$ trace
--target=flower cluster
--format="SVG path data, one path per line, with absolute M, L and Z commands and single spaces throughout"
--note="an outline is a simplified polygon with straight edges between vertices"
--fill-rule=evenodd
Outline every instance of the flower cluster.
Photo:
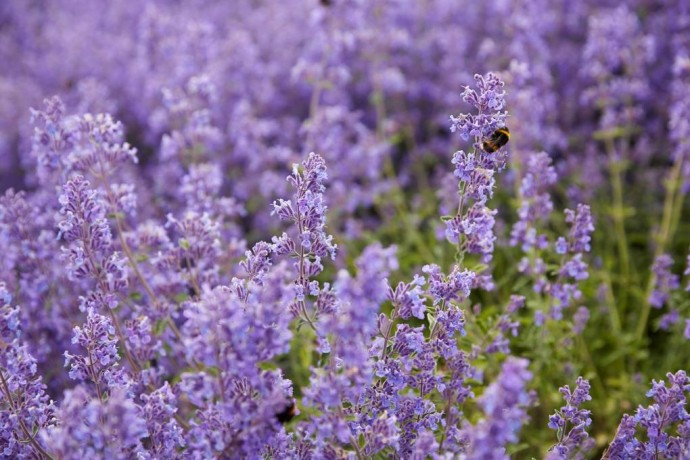
M 318 154 L 310 153 L 303 165 L 303 172 L 296 163 L 288 180 L 295 190 L 294 201 L 281 199 L 274 202 L 272 214 L 276 214 L 281 220 L 293 222 L 295 234 L 293 238 L 286 233 L 272 239 L 271 251 L 278 256 L 289 256 L 295 259 L 296 280 L 294 286 L 294 300 L 289 307 L 294 316 L 314 326 L 305 302 L 306 296 L 318 296 L 321 292 L 318 281 L 310 280 L 323 271 L 322 259 L 335 257 L 337 245 L 333 244 L 333 237 L 325 232 L 326 214 L 327 208 L 324 203 L 323 192 L 325 188 L 323 184 L 328 177 L 323 159 Z
M 671 291 L 679 288 L 680 284 L 679 277 L 671 272 L 673 260 L 669 255 L 665 254 L 658 257 L 653 264 L 652 268 L 655 278 L 655 284 L 654 289 L 650 295 L 648 300 L 652 307 L 659 309 L 662 308 L 668 299 Z
M 568 385 L 563 386 L 560 390 L 567 404 L 550 417 L 548 427 L 557 431 L 558 443 L 550 449 L 548 458 L 552 459 L 573 458 L 581 458 L 592 446 L 586 430 L 591 423 L 591 411 L 580 408 L 583 403 L 591 399 L 589 382 L 581 377 L 578 377 L 575 390 L 571 391 Z
M 603 451 L 608 458 L 689 458 L 690 422 L 687 415 L 690 264 L 686 216 L 689 185 L 690 6 L 683 0 L 559 2 L 532 0 L 349 2 L 338 0 L 265 2 L 196 0 L 165 2 L 56 0 L 49 2 L 3 2 L 0 11 L 0 60 L 10 63 L 0 80 L 0 457 L 48 460 L 67 458 L 433 459 L 512 458 L 585 459 Z M 621 418 L 621 410 L 639 402 L 644 382 L 652 380 L 651 404 Z
M 502 459 L 508 458 L 505 450 L 507 445 L 518 441 L 518 433 L 527 416 L 526 409 L 530 404 L 531 395 L 525 389 L 533 374 L 527 369 L 529 362 L 522 359 L 510 358 L 504 362 L 500 375 L 496 381 L 489 386 L 478 401 L 484 413 L 484 417 L 474 426 L 470 425 L 466 427 L 461 435 L 466 438 L 469 446 L 467 457 L 472 458 Z
M 589 19 L 589 29 L 588 39 L 583 51 L 583 61 L 587 63 L 581 71 L 593 84 L 581 97 L 585 105 L 602 108 L 600 124 L 603 129 L 610 129 L 616 127 L 629 127 L 637 123 L 641 116 L 639 103 L 649 96 L 649 87 L 644 76 L 645 64 L 653 58 L 653 39 L 641 33 L 638 19 L 628 6 L 622 5 L 616 8 L 604 9 Z M 619 46 L 612 46 L 613 42 Z
M 29 352 L 27 345 L 23 343 L 19 318 L 19 307 L 12 307 L 12 297 L 4 283 L 0 283 L 0 344 L 2 351 L 0 359 L 0 423 L 2 427 L 0 434 L 0 444 L 3 456 L 7 457 L 26 458 L 47 456 L 45 444 L 34 436 L 40 430 L 44 430 L 55 425 L 57 421 L 54 403 L 50 401 L 40 377 L 37 373 L 36 361 Z
M 520 186 L 521 203 L 518 212 L 519 219 L 512 228 L 510 245 L 519 245 L 524 252 L 528 252 L 531 248 L 544 249 L 549 245 L 545 235 L 538 233 L 537 225 L 549 217 L 553 210 L 553 203 L 549 192 L 551 187 L 557 182 L 557 175 L 550 158 L 545 152 L 530 154 L 524 164 L 525 171 Z
M 454 174 L 459 180 L 459 193 L 460 200 L 456 215 L 446 221 L 446 236 L 448 240 L 458 245 L 461 252 L 480 254 L 482 262 L 487 263 L 492 259 L 495 237 L 493 233 L 495 210 L 489 209 L 486 205 L 487 200 L 492 197 L 495 184 L 494 175 L 506 166 L 507 155 L 503 147 L 494 152 L 483 151 L 482 142 L 493 134 L 496 129 L 506 126 L 507 111 L 501 111 L 505 106 L 504 82 L 491 72 L 485 76 L 475 74 L 475 80 L 478 91 L 466 86 L 462 99 L 476 109 L 478 114 L 461 114 L 457 117 L 451 116 L 452 125 L 451 130 L 459 133 L 464 140 L 474 139 L 474 149 L 468 153 L 461 150 L 455 153 L 452 161 L 456 168 Z
M 65 366 L 69 367 L 69 377 L 77 381 L 89 381 L 94 383 L 100 399 L 103 399 L 103 393 L 104 389 L 117 388 L 127 389 L 130 384 L 128 376 L 118 365 L 120 358 L 117 347 L 117 340 L 114 327 L 109 319 L 102 315 L 95 313 L 93 309 L 89 309 L 86 321 L 83 326 L 75 326 L 72 343 L 78 346 L 82 354 L 75 355 L 65 351 Z
M 634 416 L 625 414 L 619 426 L 615 437 L 604 456 L 605 459 L 638 457 L 645 458 L 652 458 L 657 455 L 663 458 L 682 458 L 690 453 L 690 445 L 688 439 L 690 428 L 690 416 L 686 409 L 686 394 L 690 389 L 688 377 L 684 371 L 679 371 L 674 374 L 668 372 L 669 387 L 662 381 L 653 381 L 651 390 L 646 395 L 654 400 L 654 404 L 648 407 L 639 406 Z M 638 439 L 636 431 L 638 427 L 644 431 L 646 436 L 642 440 Z

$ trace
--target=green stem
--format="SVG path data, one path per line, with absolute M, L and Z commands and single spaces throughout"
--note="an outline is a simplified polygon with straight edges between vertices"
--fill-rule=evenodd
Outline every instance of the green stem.
M 666 190 L 661 225 L 657 239 L 657 243 L 653 261 L 655 260 L 665 252 L 668 243 L 673 235 L 673 222 L 678 220 L 678 216 L 682 210 L 682 204 L 684 196 L 680 190 L 681 176 L 683 161 L 683 157 L 679 155 L 676 159 L 666 183 Z M 642 340 L 647 326 L 647 322 L 652 308 L 649 299 L 656 283 L 656 276 L 652 271 L 647 285 L 643 307 L 638 324 L 635 337 L 636 341 Z
M 682 214 L 684 203 L 685 193 L 682 187 L 682 178 L 678 177 L 678 182 L 676 189 L 676 196 L 674 200 L 674 204 L 671 217 L 669 234 L 671 238 L 676 234 L 678 227 Z M 683 168 L 681 163 L 680 172 Z
M 365 457 L 364 457 L 363 453 L 362 453 L 358 443 L 353 436 L 350 436 L 350 442 L 351 444 L 355 450 L 356 456 L 358 460 L 364 460 Z
M 629 249 L 625 227 L 625 221 L 624 196 L 622 176 L 623 170 L 621 160 L 615 159 L 615 148 L 612 140 L 608 140 L 607 145 L 610 172 L 612 183 L 614 206 L 613 216 L 621 271 L 621 277 L 619 281 L 618 300 L 617 307 L 624 311 L 627 304 L 627 287 L 630 277 L 630 264 Z
M 619 313 L 613 294 L 613 286 L 612 281 L 608 272 L 602 270 L 602 276 L 607 286 L 606 293 L 607 302 L 612 307 L 609 309 L 610 313 L 611 324 L 615 337 L 617 338 L 621 337 L 622 325 Z

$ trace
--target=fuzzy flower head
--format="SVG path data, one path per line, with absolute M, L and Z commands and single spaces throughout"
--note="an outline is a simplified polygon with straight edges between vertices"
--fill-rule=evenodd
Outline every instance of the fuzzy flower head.
M 336 245 L 332 242 L 333 236 L 325 234 L 326 214 L 327 208 L 324 202 L 323 193 L 325 189 L 324 182 L 328 177 L 325 163 L 322 157 L 314 153 L 310 153 L 307 159 L 302 165 L 302 172 L 297 164 L 293 165 L 293 172 L 287 179 L 295 190 L 294 201 L 281 199 L 274 202 L 272 214 L 276 214 L 280 219 L 294 222 L 299 232 L 296 243 L 306 252 L 320 258 L 330 257 L 331 259 L 335 258 Z M 273 249 L 281 254 L 285 248 L 280 242 L 276 242 Z
M 550 158 L 545 152 L 529 154 L 525 161 L 525 172 L 520 185 L 520 192 L 521 202 L 518 211 L 519 220 L 514 224 L 510 236 L 510 246 L 520 245 L 523 251 L 527 252 L 533 247 L 543 248 L 545 244 L 543 235 L 538 235 L 535 226 L 539 223 L 546 220 L 553 210 L 553 203 L 549 192 L 551 187 L 557 182 L 557 175 Z
M 573 392 L 567 384 L 559 389 L 567 404 L 549 418 L 548 427 L 557 431 L 558 443 L 550 449 L 548 458 L 573 458 L 576 451 L 585 451 L 593 446 L 586 430 L 591 423 L 591 411 L 580 408 L 583 403 L 592 399 L 589 394 L 590 388 L 589 382 L 578 376 L 576 388 Z
M 65 117 L 66 108 L 61 99 L 56 96 L 43 100 L 44 106 L 43 110 L 31 109 L 31 121 L 34 126 L 31 154 L 36 162 L 37 175 L 41 183 L 46 183 L 63 168 L 64 157 L 72 150 L 76 141 L 76 131 L 69 119 Z
M 463 92 L 463 100 L 477 109 L 478 114 L 462 114 L 450 117 L 452 122 L 451 131 L 456 132 L 466 141 L 473 137 L 477 143 L 484 138 L 489 136 L 497 129 L 505 126 L 505 122 L 508 115 L 506 111 L 501 111 L 505 106 L 505 93 L 503 89 L 504 83 L 496 74 L 490 72 L 484 76 L 478 74 L 474 76 L 476 89 L 466 86 Z
M 69 155 L 68 161 L 72 170 L 83 173 L 87 173 L 99 178 L 109 178 L 121 163 L 138 163 L 137 151 L 127 143 L 123 143 L 124 131 L 122 123 L 113 119 L 110 114 L 98 114 L 94 115 L 86 113 L 78 118 L 78 134 L 81 141 Z
M 432 264 L 423 267 L 422 271 L 427 274 L 429 282 L 429 290 L 434 300 L 434 304 L 453 301 L 462 302 L 469 296 L 471 288 L 475 278 L 475 273 L 467 270 L 462 270 L 456 265 L 451 273 L 447 276 L 443 274 L 439 266 Z
M 99 394 L 106 388 L 127 388 L 131 383 L 129 378 L 125 372 L 119 365 L 120 357 L 118 352 L 115 328 L 108 317 L 96 313 L 93 309 L 89 309 L 86 321 L 83 325 L 74 327 L 72 343 L 78 346 L 82 354 L 72 354 L 66 351 L 64 355 L 66 359 L 65 365 L 70 367 L 69 377 L 78 381 L 89 381 L 95 384 Z
M 136 450 L 142 450 L 141 441 L 148 436 L 146 422 L 140 414 L 140 409 L 123 389 L 115 388 L 105 401 L 93 398 L 83 386 L 78 386 L 72 390 L 68 390 L 58 412 L 58 416 L 63 423 L 49 430 L 45 435 L 47 446 L 61 458 L 112 458 L 116 459 L 133 458 Z
M 600 127 L 604 129 L 633 124 L 641 120 L 643 113 L 639 107 L 651 93 L 646 76 L 647 65 L 654 57 L 654 43 L 653 38 L 644 34 L 637 14 L 626 5 L 622 5 L 615 8 L 603 8 L 589 17 L 588 37 L 583 52 L 583 60 L 585 64 L 580 71 L 583 77 L 590 82 L 590 87 L 583 92 L 581 97 L 584 104 L 595 106 L 602 111 Z
M 63 187 L 63 192 L 58 199 L 62 206 L 60 212 L 62 218 L 58 224 L 60 235 L 66 242 L 79 241 L 86 243 L 85 251 L 100 251 L 110 246 L 112 242 L 112 238 L 109 226 L 96 191 L 90 188 L 90 183 L 83 176 L 77 175 L 66 183 Z
M 480 398 L 479 403 L 486 416 L 475 425 L 464 427 L 465 435 L 469 441 L 468 458 L 497 459 L 508 459 L 505 449 L 507 444 L 516 443 L 518 439 L 518 433 L 523 423 L 527 419 L 526 409 L 529 405 L 532 398 L 526 390 L 526 386 L 532 378 L 532 374 L 528 369 L 529 362 L 524 359 L 510 357 L 503 363 L 501 372 L 496 381 L 491 384 Z
M 674 374 L 669 372 L 667 376 L 669 383 L 668 387 L 663 381 L 652 381 L 652 389 L 648 391 L 647 396 L 653 399 L 654 403 L 647 407 L 639 406 L 634 416 L 626 414 L 619 425 L 616 435 L 604 457 L 608 459 L 627 458 L 686 458 L 690 451 L 688 444 L 690 437 L 690 415 L 687 411 L 687 394 L 690 389 L 690 382 L 685 371 L 679 371 Z M 637 439 L 637 427 L 646 430 L 646 440 Z
M 685 194 L 690 190 L 690 102 L 686 96 L 690 90 L 690 57 L 684 53 L 677 56 L 673 67 L 674 79 L 672 86 L 672 104 L 670 108 L 669 129 L 669 135 L 672 141 L 673 149 L 672 156 L 675 161 L 683 160 L 682 174 L 683 180 L 681 188 Z M 685 52 L 690 54 L 690 48 Z
M 37 364 L 23 340 L 19 312 L 19 307 L 11 307 L 12 297 L 4 283 L 0 281 L 0 375 L 2 383 L 0 387 L 0 446 L 1 458 L 42 458 L 43 448 L 39 442 L 28 442 L 31 435 L 55 424 L 55 407 L 46 394 L 46 388 L 37 372 Z
M 569 242 L 568 249 L 573 253 L 578 253 L 589 252 L 591 249 L 591 235 L 595 228 L 594 227 L 590 206 L 579 203 L 575 211 L 568 209 L 565 210 L 566 217 L 565 222 L 571 225 L 568 242 Z
M 648 300 L 652 307 L 659 309 L 662 308 L 669 298 L 672 291 L 680 287 L 680 281 L 678 276 L 671 271 L 673 264 L 673 258 L 667 254 L 661 254 L 654 262 L 652 269 L 654 277 L 654 288 L 650 295 Z
M 507 160 L 507 152 L 500 146 L 492 150 L 485 146 L 489 139 L 494 137 L 496 129 L 505 127 L 507 112 L 501 110 L 505 105 L 503 82 L 492 72 L 485 76 L 475 75 L 476 90 L 466 86 L 463 99 L 478 110 L 478 114 L 466 113 L 451 117 L 451 131 L 458 132 L 464 140 L 474 139 L 474 149 L 468 153 L 462 150 L 455 153 L 452 162 L 455 166 L 454 176 L 459 179 L 458 189 L 459 205 L 454 216 L 444 218 L 446 228 L 445 233 L 447 239 L 458 246 L 461 253 L 472 253 L 480 255 L 482 263 L 490 262 L 493 254 L 495 237 L 493 230 L 496 211 L 488 208 L 485 203 L 493 196 L 496 173 L 504 168 Z M 490 289 L 490 281 L 485 286 Z
M 72 173 L 78 173 L 101 179 L 106 179 L 112 176 L 121 165 L 138 163 L 137 150 L 124 141 L 124 128 L 122 123 L 113 119 L 111 115 L 102 113 L 65 116 L 65 106 L 58 96 L 44 100 L 44 110 L 31 109 L 31 119 L 35 126 L 32 147 L 32 155 L 37 164 L 38 177 L 41 183 L 62 182 Z
M 117 304 L 114 293 L 127 287 L 128 283 L 125 260 L 119 253 L 111 251 L 112 237 L 109 224 L 97 192 L 90 188 L 90 183 L 82 176 L 76 175 L 63 186 L 63 192 L 59 198 L 61 219 L 58 223 L 59 237 L 69 244 L 62 246 L 63 256 L 67 261 L 68 274 L 74 279 L 91 278 L 97 282 L 97 291 L 90 292 L 86 304 L 104 305 L 112 308 Z

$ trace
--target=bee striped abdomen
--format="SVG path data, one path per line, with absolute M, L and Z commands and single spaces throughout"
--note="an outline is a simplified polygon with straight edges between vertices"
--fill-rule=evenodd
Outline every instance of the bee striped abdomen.
M 482 149 L 488 153 L 492 153 L 496 151 L 502 147 L 507 144 L 510 138 L 510 132 L 507 127 L 503 127 L 496 130 L 489 138 L 484 140 L 482 144 Z

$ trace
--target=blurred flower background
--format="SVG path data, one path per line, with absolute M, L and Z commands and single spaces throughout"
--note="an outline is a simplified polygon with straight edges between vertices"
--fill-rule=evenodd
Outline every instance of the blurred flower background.
M 99 2 L 80 0 L 6 0 L 0 3 L 0 442 L 0 458 L 82 459 L 261 458 L 463 458 L 634 459 L 690 458 L 687 366 L 690 361 L 690 219 L 690 3 L 683 0 L 574 1 L 340 0 L 171 0 Z M 508 144 L 495 132 L 509 127 Z

